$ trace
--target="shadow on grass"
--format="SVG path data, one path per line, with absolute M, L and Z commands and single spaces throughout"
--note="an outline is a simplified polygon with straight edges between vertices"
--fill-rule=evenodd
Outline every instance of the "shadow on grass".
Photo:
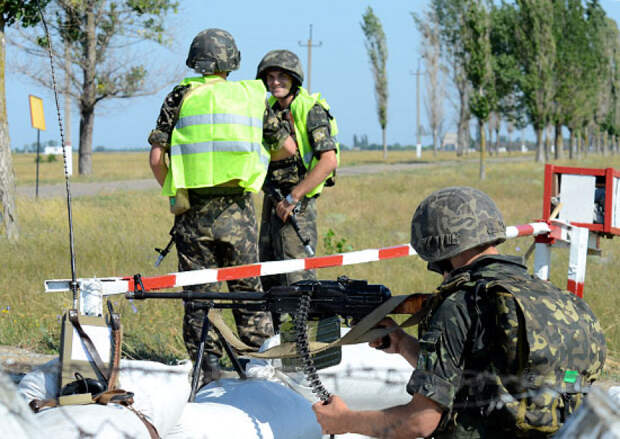
M 155 345 L 151 346 L 141 340 L 137 337 L 130 334 L 124 334 L 122 350 L 122 357 L 134 360 L 145 360 L 163 363 L 169 365 L 176 365 L 181 358 L 171 352 L 168 352 L 163 345 L 155 340 Z

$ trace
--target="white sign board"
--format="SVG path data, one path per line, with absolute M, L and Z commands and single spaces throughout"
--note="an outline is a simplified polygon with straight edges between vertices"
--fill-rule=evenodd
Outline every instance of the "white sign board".
M 82 327 L 89 336 L 101 358 L 108 358 L 111 347 L 111 329 L 107 326 L 99 326 L 83 325 Z M 92 359 L 79 334 L 75 328 L 73 328 L 73 333 L 71 359 L 81 361 L 89 361 L 94 362 L 94 359 Z
M 614 177 L 613 182 L 613 186 L 612 209 L 612 214 L 611 227 L 620 228 L 620 178 Z
M 581 175 L 562 174 L 560 185 L 560 199 L 561 207 L 558 219 L 571 222 L 592 224 L 594 220 L 594 214 L 595 176 Z

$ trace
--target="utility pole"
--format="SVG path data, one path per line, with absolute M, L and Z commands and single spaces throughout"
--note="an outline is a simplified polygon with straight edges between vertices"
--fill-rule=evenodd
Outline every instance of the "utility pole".
M 309 26 L 309 38 L 306 44 L 298 40 L 298 44 L 303 47 L 307 47 L 308 51 L 307 58 L 307 89 L 308 93 L 311 93 L 311 67 L 312 47 L 319 47 L 323 44 L 320 40 L 317 44 L 312 44 L 312 23 Z
M 417 136 L 416 153 L 416 158 L 421 158 L 421 137 L 420 114 L 420 76 L 426 73 L 425 72 L 421 72 L 420 69 L 421 58 L 418 58 L 418 64 L 416 72 L 410 71 L 410 74 L 416 76 L 416 132 Z

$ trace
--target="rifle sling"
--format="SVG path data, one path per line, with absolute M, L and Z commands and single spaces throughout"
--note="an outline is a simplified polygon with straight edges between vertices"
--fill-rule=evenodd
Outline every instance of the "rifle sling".
M 309 350 L 312 355 L 330 348 L 344 345 L 361 343 L 379 339 L 400 327 L 408 327 L 417 324 L 426 313 L 425 308 L 410 317 L 400 325 L 392 328 L 377 328 L 376 325 L 385 317 L 411 296 L 408 295 L 400 295 L 391 297 L 352 327 L 350 331 L 344 336 L 330 343 L 322 342 L 309 342 Z M 257 352 L 255 348 L 250 347 L 237 338 L 230 328 L 225 324 L 219 312 L 212 308 L 209 312 L 209 318 L 212 324 L 217 327 L 224 339 L 235 349 L 243 355 L 250 357 L 267 359 L 276 358 L 298 358 L 295 342 L 283 343 L 261 352 Z
M 78 320 L 78 313 L 76 309 L 70 309 L 68 312 L 68 316 L 71 323 L 78 333 L 88 353 L 92 359 L 97 372 L 103 379 L 106 385 L 108 385 L 108 376 L 105 372 L 106 368 L 94 344 L 88 335 L 83 329 Z
M 113 344 L 114 342 L 112 361 L 110 365 L 109 371 L 108 390 L 111 391 L 117 389 L 122 343 L 122 328 L 120 324 L 120 318 L 118 314 L 114 313 L 110 315 L 112 321 L 116 321 L 112 324 L 112 328 Z

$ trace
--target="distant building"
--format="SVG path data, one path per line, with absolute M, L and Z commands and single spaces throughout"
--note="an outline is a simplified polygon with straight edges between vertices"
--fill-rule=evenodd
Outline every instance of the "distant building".
M 45 155 L 61 155 L 63 154 L 61 146 L 46 146 L 43 153 Z
M 441 149 L 446 150 L 456 150 L 457 144 L 457 133 L 446 133 L 442 141 Z

